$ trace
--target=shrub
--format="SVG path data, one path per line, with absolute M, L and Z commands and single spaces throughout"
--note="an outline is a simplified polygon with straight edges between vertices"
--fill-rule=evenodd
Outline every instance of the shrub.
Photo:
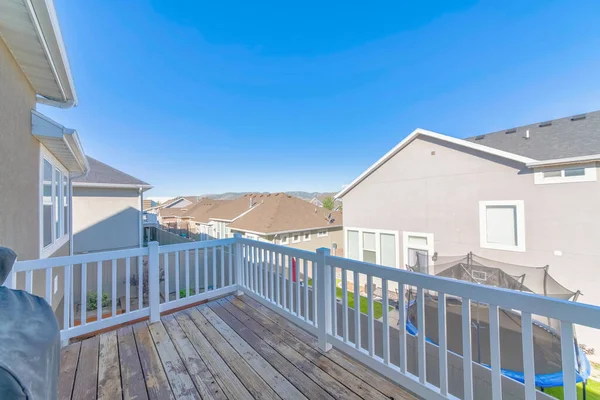
M 88 292 L 87 297 L 87 310 L 88 310 L 92 311 L 97 309 L 97 307 L 98 297 L 97 292 Z M 108 293 L 104 292 L 102 292 L 102 307 L 106 307 L 110 305 L 112 303 L 111 302 L 109 298 Z

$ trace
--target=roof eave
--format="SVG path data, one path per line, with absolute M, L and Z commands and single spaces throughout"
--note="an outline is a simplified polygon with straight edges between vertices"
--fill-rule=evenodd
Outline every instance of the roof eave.
M 153 185 L 137 184 L 128 184 L 106 183 L 84 182 L 80 182 L 74 181 L 73 184 L 74 187 L 82 187 L 103 188 L 126 189 L 140 189 L 144 192 L 153 188 Z
M 343 189 L 334 196 L 335 200 L 341 198 L 349 192 L 376 170 L 419 136 L 425 136 L 482 152 L 526 164 L 538 161 L 533 159 L 512 153 L 481 145 L 464 140 L 419 128 L 417 128 L 393 148 L 389 151 Z
M 569 164 L 576 164 L 587 163 L 591 162 L 600 161 L 600 154 L 591 155 L 574 157 L 554 159 L 535 161 L 527 163 L 526 166 L 531 168 L 540 167 L 553 166 Z

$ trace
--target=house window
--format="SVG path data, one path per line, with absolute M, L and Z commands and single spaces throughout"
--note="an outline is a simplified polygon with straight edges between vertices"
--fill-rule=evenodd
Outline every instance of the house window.
M 294 233 L 292 236 L 292 243 L 299 243 L 301 241 L 300 237 L 300 233 Z
M 525 234 L 524 205 L 523 201 L 482 201 L 480 204 L 480 246 L 483 248 L 517 251 L 525 251 Z
M 372 232 L 363 232 L 363 240 L 362 253 L 363 257 L 362 261 L 376 264 L 377 260 L 376 234 Z
M 288 244 L 288 235 L 282 235 L 280 240 L 280 244 L 284 245 Z
M 66 242 L 68 238 L 69 226 L 68 221 L 69 217 L 68 194 L 68 177 L 62 166 L 48 154 L 43 156 L 42 160 L 41 183 L 41 219 L 40 223 L 41 235 L 41 258 L 46 257 L 50 255 Z
M 433 264 L 432 256 L 434 253 L 434 236 L 432 233 L 410 232 L 403 232 L 403 254 L 404 264 L 407 269 L 427 274 L 432 273 L 430 269 Z
M 328 235 L 328 231 L 326 230 L 320 230 L 318 231 L 317 232 L 317 237 L 327 237 Z
M 346 229 L 346 253 L 348 258 L 361 261 L 397 268 L 398 264 L 398 247 L 398 233 L 394 231 L 370 230 L 357 228 Z
M 304 232 L 303 235 L 303 240 L 306 241 L 310 241 L 311 239 L 311 233 L 309 232 Z
M 395 267 L 397 258 L 396 253 L 396 240 L 395 235 L 391 234 L 385 234 L 383 232 L 380 236 L 380 249 L 381 257 L 380 264 L 386 266 Z
M 578 166 L 553 169 L 544 169 L 536 170 L 534 176 L 534 184 L 540 184 L 566 183 L 575 182 L 597 181 L 597 169 L 595 164 L 584 164 Z

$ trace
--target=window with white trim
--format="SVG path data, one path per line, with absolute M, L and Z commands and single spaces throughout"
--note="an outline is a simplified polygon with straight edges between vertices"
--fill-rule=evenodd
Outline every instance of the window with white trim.
M 300 233 L 294 233 L 292 236 L 292 243 L 298 243 L 302 240 L 301 239 Z
M 282 235 L 280 239 L 280 244 L 284 245 L 288 244 L 288 235 L 286 234 L 287 235 Z
M 346 253 L 348 258 L 361 261 L 373 263 L 396 268 L 398 265 L 398 233 L 393 231 L 366 230 L 354 228 L 346 230 Z
M 68 239 L 69 227 L 68 179 L 67 172 L 63 167 L 50 156 L 45 155 L 42 159 L 41 205 L 41 237 L 42 241 L 41 248 L 41 256 L 45 257 L 51 254 Z
M 534 176 L 534 184 L 540 184 L 568 183 L 575 182 L 582 182 L 597 181 L 597 169 L 595 164 L 582 164 L 579 165 L 561 168 L 556 168 L 536 169 Z
M 324 230 L 321 230 L 317 231 L 317 237 L 326 237 L 328 236 L 328 232 L 325 228 Z
M 525 234 L 524 201 L 482 201 L 480 204 L 480 247 L 485 248 L 514 251 L 525 251 Z
M 311 233 L 309 230 L 308 232 L 304 232 L 303 235 L 303 241 L 310 241 L 311 239 Z

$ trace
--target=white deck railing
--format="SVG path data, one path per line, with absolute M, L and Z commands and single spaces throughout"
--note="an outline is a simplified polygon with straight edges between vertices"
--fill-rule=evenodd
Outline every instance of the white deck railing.
M 506 385 L 517 385 L 522 394 L 521 398 L 532 399 L 543 396 L 535 387 L 534 352 L 531 323 L 533 315 L 547 317 L 560 321 L 560 340 L 565 399 L 576 399 L 574 324 L 600 329 L 600 307 L 420 274 L 332 256 L 327 249 L 319 249 L 316 253 L 242 238 L 236 234 L 235 238 L 161 246 L 152 241 L 148 247 L 92 254 L 17 262 L 6 284 L 43 296 L 54 307 L 62 325 L 61 338 L 68 339 L 146 317 L 152 322 L 159 320 L 159 313 L 236 292 L 244 293 L 317 336 L 320 348 L 327 352 L 332 345 L 424 398 L 460 398 L 471 399 L 481 397 L 478 381 L 482 372 L 489 377 L 486 397 L 500 399 L 506 392 Z M 388 288 L 395 286 L 398 292 L 398 320 L 406 320 L 406 292 L 416 293 L 418 327 L 425 327 L 424 295 L 427 291 L 434 292 L 440 300 L 453 296 L 462 300 L 462 339 L 464 358 L 448 351 L 445 301 L 440 301 L 438 309 L 439 344 L 427 343 L 425 335 L 411 335 L 402 322 L 397 327 L 388 327 Z M 519 311 L 523 322 L 522 339 L 524 374 L 524 386 L 502 376 L 499 331 L 499 309 Z M 471 361 L 471 301 L 489 304 L 491 366 L 482 366 Z M 381 286 L 382 323 L 375 317 L 374 280 Z M 366 312 L 350 305 L 351 297 L 361 302 L 360 282 L 366 282 Z M 461 369 L 456 371 L 456 363 L 450 368 L 450 358 L 455 361 L 458 357 Z M 452 382 L 458 374 L 461 386 L 459 391 Z M 106 306 L 101 293 L 107 292 Z M 354 283 L 353 291 L 348 289 L 349 282 Z

